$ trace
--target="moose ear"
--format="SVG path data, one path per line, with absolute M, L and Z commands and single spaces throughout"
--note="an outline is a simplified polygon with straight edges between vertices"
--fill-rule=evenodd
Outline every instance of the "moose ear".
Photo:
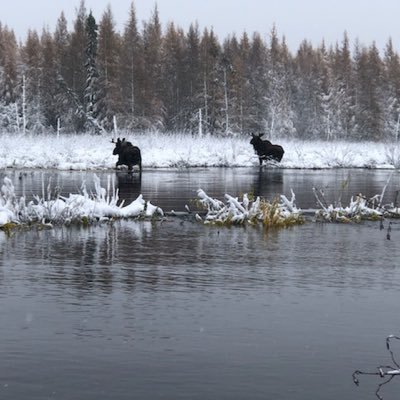
M 125 138 L 124 139 L 123 137 L 122 142 L 125 142 Z
M 261 137 L 264 135 L 264 132 L 261 133 L 260 132 L 258 136 Z
M 117 143 L 120 143 L 121 141 L 119 137 L 117 140 Z

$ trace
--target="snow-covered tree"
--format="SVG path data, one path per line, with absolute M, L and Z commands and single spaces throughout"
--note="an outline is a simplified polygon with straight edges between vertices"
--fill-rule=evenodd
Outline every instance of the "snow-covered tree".
M 141 106 L 143 102 L 142 97 L 143 92 L 142 89 L 143 86 L 140 78 L 143 74 L 143 60 L 141 42 L 141 38 L 138 31 L 135 7 L 132 2 L 130 9 L 128 21 L 123 32 L 121 49 L 119 75 L 119 84 L 121 89 L 123 102 L 122 110 L 125 121 L 125 125 L 131 129 L 140 126 L 139 120 L 143 110 Z
M 383 107 L 384 129 L 384 134 L 386 138 L 393 138 L 397 141 L 399 137 L 400 121 L 400 61 L 399 56 L 395 51 L 393 46 L 392 39 L 389 39 L 385 48 L 384 65 L 384 90 Z
M 102 126 L 108 130 L 112 130 L 113 126 L 113 119 L 120 111 L 122 101 L 119 88 L 119 79 L 120 49 L 121 39 L 115 28 L 115 23 L 110 4 L 104 12 L 99 24 L 98 53 L 97 61 L 99 74 L 99 85 L 100 93 L 97 111 L 99 120 Z
M 185 76 L 184 71 L 185 36 L 183 30 L 175 27 L 173 23 L 168 24 L 162 47 L 162 99 L 164 105 L 165 119 L 165 125 L 166 129 L 172 131 L 176 130 L 181 131 L 185 129 L 185 123 L 183 109 Z
M 86 21 L 86 33 L 87 37 L 86 52 L 86 61 L 85 65 L 86 69 L 86 84 L 84 96 L 84 104 L 85 112 L 92 118 L 96 118 L 98 114 L 97 109 L 99 98 L 98 84 L 97 57 L 97 44 L 98 46 L 97 32 L 98 28 L 94 17 L 90 11 Z

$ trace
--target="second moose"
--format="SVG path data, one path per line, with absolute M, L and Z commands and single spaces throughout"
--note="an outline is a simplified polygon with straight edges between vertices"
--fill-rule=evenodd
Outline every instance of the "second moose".
M 135 146 L 130 142 L 125 140 L 125 137 L 121 140 L 118 138 L 114 148 L 113 155 L 117 155 L 119 156 L 118 160 L 116 164 L 116 169 L 120 165 L 125 165 L 128 167 L 128 171 L 132 171 L 133 165 L 138 165 L 140 172 L 142 171 L 142 164 L 141 153 L 139 147 Z

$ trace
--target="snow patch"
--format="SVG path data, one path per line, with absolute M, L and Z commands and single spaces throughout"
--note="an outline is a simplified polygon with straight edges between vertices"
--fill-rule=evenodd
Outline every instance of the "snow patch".
M 114 145 L 108 135 L 73 134 L 54 135 L 38 134 L 16 135 L 1 132 L 0 161 L 0 168 L 38 168 L 68 170 L 101 170 L 114 168 L 118 157 L 112 154 Z M 173 134 L 153 133 L 133 134 L 127 132 L 119 134 L 141 149 L 144 168 L 197 167 L 258 167 L 258 158 L 249 142 L 249 137 L 245 135 L 232 137 L 210 136 L 199 137 L 188 134 Z M 396 143 L 317 141 L 306 141 L 282 139 L 274 139 L 273 142 L 283 146 L 285 153 L 281 163 L 276 166 L 283 168 L 301 168 L 305 169 L 326 168 L 385 168 L 392 169 L 400 167 L 400 144 Z

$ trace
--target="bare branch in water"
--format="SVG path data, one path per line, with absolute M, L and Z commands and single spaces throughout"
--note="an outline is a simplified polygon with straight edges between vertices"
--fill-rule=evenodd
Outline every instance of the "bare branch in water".
M 384 400 L 380 393 L 382 387 L 391 381 L 396 376 L 400 375 L 400 367 L 399 363 L 395 360 L 394 354 L 390 346 L 390 340 L 393 339 L 400 340 L 400 337 L 393 335 L 391 335 L 386 338 L 386 347 L 390 354 L 392 361 L 396 367 L 390 366 L 385 366 L 381 365 L 377 367 L 377 372 L 367 372 L 359 370 L 354 371 L 352 375 L 354 383 L 359 387 L 359 382 L 358 375 L 373 375 L 378 376 L 381 378 L 388 378 L 379 384 L 378 384 L 377 388 L 375 392 L 376 397 L 380 400 Z

